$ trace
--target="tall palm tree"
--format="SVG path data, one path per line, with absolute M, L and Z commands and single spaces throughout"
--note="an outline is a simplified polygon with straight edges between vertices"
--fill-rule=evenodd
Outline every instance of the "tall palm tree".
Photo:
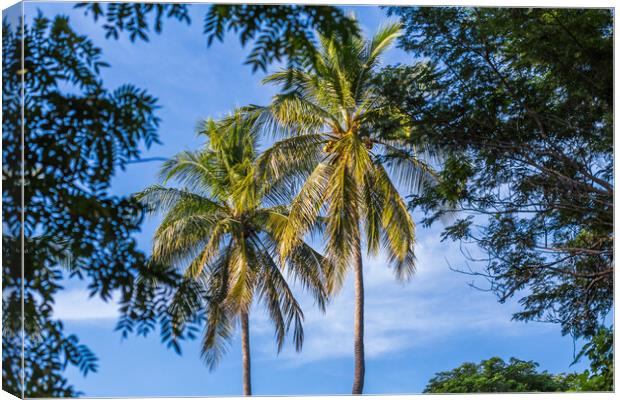
M 405 114 L 387 106 L 373 86 L 373 80 L 380 56 L 399 35 L 399 25 L 387 25 L 368 41 L 358 38 L 321 38 L 316 58 L 305 68 L 281 70 L 265 78 L 264 82 L 281 85 L 282 90 L 267 107 L 248 106 L 245 111 L 262 131 L 275 132 L 281 139 L 259 157 L 258 164 L 263 175 L 291 185 L 301 180 L 299 191 L 292 203 L 290 215 L 280 243 L 282 255 L 288 255 L 303 239 L 304 235 L 318 218 L 324 218 L 326 239 L 325 254 L 330 263 L 328 282 L 329 295 L 340 288 L 349 270 L 353 272 L 355 287 L 354 344 L 355 371 L 352 392 L 359 395 L 363 390 L 365 368 L 364 347 L 364 295 L 362 253 L 362 240 L 364 237 L 368 255 L 374 255 L 383 247 L 398 278 L 405 280 L 413 275 L 415 265 L 414 248 L 414 222 L 391 177 L 408 190 L 416 191 L 428 184 L 433 184 L 437 177 L 429 163 L 437 156 L 431 149 L 404 145 L 398 139 L 410 135 Z
M 281 194 L 275 196 L 274 183 L 259 179 L 256 173 L 256 142 L 248 125 L 236 115 L 219 122 L 208 121 L 201 132 L 208 139 L 205 148 L 196 152 L 182 152 L 163 164 L 161 171 L 162 185 L 152 185 L 137 195 L 145 203 L 150 211 L 165 215 L 154 235 L 152 256 L 154 261 L 183 268 L 190 284 L 180 286 L 171 304 L 172 325 L 177 326 L 189 322 L 197 313 L 205 312 L 206 328 L 202 345 L 202 356 L 210 368 L 214 368 L 225 351 L 239 319 L 241 325 L 243 380 L 243 395 L 251 395 L 249 314 L 254 300 L 261 300 L 268 312 L 275 328 L 278 352 L 282 347 L 286 335 L 292 324 L 294 341 L 297 351 L 301 349 L 303 338 L 303 313 L 283 273 L 288 273 L 311 293 L 322 310 L 325 305 L 324 258 L 304 242 L 298 241 L 284 257 L 276 251 L 281 247 L 282 234 L 289 218 L 287 207 L 273 203 Z M 162 186 L 171 180 L 177 181 L 181 188 Z

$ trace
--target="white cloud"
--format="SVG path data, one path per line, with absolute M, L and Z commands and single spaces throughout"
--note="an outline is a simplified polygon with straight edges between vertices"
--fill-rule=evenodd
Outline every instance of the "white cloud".
M 63 320 L 79 321 L 86 320 L 93 320 L 116 319 L 119 315 L 118 311 L 117 296 L 115 296 L 108 302 L 104 302 L 100 297 L 94 297 L 90 298 L 86 289 L 69 289 L 58 293 L 55 298 L 54 317 Z
M 387 266 L 386 258 L 379 256 L 375 259 L 365 260 L 365 350 L 368 358 L 373 358 L 419 346 L 426 346 L 434 342 L 451 337 L 486 332 L 495 332 L 505 335 L 519 334 L 524 324 L 511 321 L 511 314 L 516 308 L 515 303 L 499 304 L 492 294 L 474 290 L 467 285 L 471 278 L 450 270 L 446 260 L 456 263 L 463 260 L 458 244 L 450 242 L 440 244 L 438 237 L 427 231 L 417 248 L 418 268 L 415 277 L 406 284 L 396 282 L 392 272 Z M 338 296 L 332 301 L 325 314 L 321 313 L 306 296 L 301 296 L 305 314 L 305 338 L 303 351 L 297 354 L 291 346 L 286 347 L 280 357 L 294 364 L 351 356 L 353 344 L 353 321 L 354 297 L 353 282 L 349 279 Z M 253 321 L 253 333 L 267 341 L 272 339 L 272 329 L 263 311 L 257 309 Z M 263 357 L 273 357 L 274 346 L 262 346 Z
M 496 332 L 503 335 L 516 335 L 522 333 L 524 324 L 511 321 L 510 316 L 517 307 L 515 303 L 498 304 L 492 294 L 473 290 L 466 285 L 471 278 L 449 270 L 447 260 L 456 264 L 463 260 L 457 243 L 440 243 L 434 233 L 427 230 L 417 246 L 418 267 L 414 278 L 409 283 L 401 283 L 396 281 L 383 256 L 365 260 L 365 285 L 366 293 L 365 324 L 365 341 L 367 358 L 374 358 L 420 346 L 425 346 L 452 337 L 487 332 Z M 319 311 L 310 297 L 303 294 L 298 295 L 305 314 L 305 338 L 303 351 L 296 354 L 289 340 L 280 356 L 282 360 L 296 364 L 351 356 L 353 343 L 353 321 L 354 297 L 353 282 L 349 279 L 341 291 L 328 306 L 325 315 Z M 117 297 L 107 303 L 98 298 L 89 298 L 86 289 L 72 289 L 60 292 L 56 299 L 55 316 L 65 320 L 93 321 L 114 319 L 118 317 Z M 271 358 L 275 352 L 273 330 L 269 318 L 261 304 L 257 304 L 252 314 L 251 334 L 259 344 L 259 357 Z M 541 324 L 537 329 L 546 329 Z

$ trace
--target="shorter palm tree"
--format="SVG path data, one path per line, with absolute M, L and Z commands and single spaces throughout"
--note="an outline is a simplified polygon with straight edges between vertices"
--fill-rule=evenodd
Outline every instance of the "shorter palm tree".
M 155 262 L 182 268 L 188 280 L 187 285 L 180 285 L 169 309 L 174 330 L 191 321 L 197 314 L 204 313 L 206 324 L 201 354 L 210 368 L 214 368 L 227 348 L 239 320 L 241 327 L 243 370 L 243 393 L 251 396 L 249 315 L 252 303 L 258 299 L 265 305 L 275 328 L 278 351 L 282 348 L 286 334 L 292 326 L 294 343 L 298 352 L 301 348 L 303 340 L 303 312 L 290 287 L 284 273 L 300 282 L 311 293 L 322 311 L 325 305 L 324 274 L 325 259 L 308 244 L 301 242 L 283 259 L 278 252 L 283 231 L 288 222 L 288 208 L 277 204 L 280 195 L 273 184 L 261 178 L 256 172 L 256 144 L 249 125 L 236 114 L 224 121 L 207 121 L 201 131 L 208 141 L 201 151 L 180 153 L 164 164 L 161 170 L 162 185 L 152 185 L 137 195 L 151 212 L 163 213 L 163 219 L 154 235 L 152 257 Z M 163 186 L 171 180 L 177 181 L 181 188 Z

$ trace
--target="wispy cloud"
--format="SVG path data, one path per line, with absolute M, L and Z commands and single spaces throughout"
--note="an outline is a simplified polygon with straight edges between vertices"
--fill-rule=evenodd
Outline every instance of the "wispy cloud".
M 471 278 L 449 270 L 448 263 L 457 263 L 463 260 L 457 243 L 440 243 L 432 232 L 427 232 L 417 247 L 417 272 L 409 283 L 397 282 L 383 255 L 365 261 L 365 279 L 366 297 L 365 320 L 365 341 L 367 358 L 376 358 L 408 349 L 431 344 L 451 337 L 488 332 L 495 332 L 505 335 L 516 335 L 522 333 L 523 324 L 511 321 L 510 317 L 517 304 L 498 304 L 492 294 L 473 290 L 467 284 Z M 292 364 L 301 364 L 328 359 L 350 357 L 352 353 L 354 294 L 353 282 L 349 278 L 341 291 L 330 303 L 325 314 L 318 310 L 309 296 L 302 294 L 298 295 L 305 313 L 305 338 L 303 351 L 298 353 L 288 344 L 279 357 Z M 98 298 L 89 298 L 86 289 L 72 289 L 60 293 L 56 298 L 55 316 L 61 319 L 76 321 L 110 320 L 118 317 L 118 306 L 116 301 L 104 302 Z M 257 304 L 252 314 L 251 333 L 258 344 L 259 357 L 272 358 L 275 351 L 272 326 L 261 304 Z
M 119 314 L 117 300 L 115 295 L 109 302 L 104 302 L 101 298 L 97 297 L 90 298 L 86 289 L 71 289 L 59 292 L 55 299 L 54 317 L 63 320 L 77 321 L 92 320 L 107 320 L 117 318 Z
M 463 260 L 458 245 L 454 243 L 441 243 L 431 233 L 417 247 L 418 270 L 412 281 L 405 283 L 396 282 L 392 272 L 387 267 L 386 258 L 381 256 L 365 261 L 366 306 L 365 311 L 365 341 L 367 358 L 374 358 L 419 346 L 425 346 L 451 336 L 472 334 L 491 331 L 506 334 L 518 334 L 521 324 L 511 321 L 511 314 L 516 304 L 498 304 L 492 294 L 473 290 L 467 285 L 468 277 L 450 270 L 447 261 L 456 262 Z M 349 279 L 341 292 L 329 306 L 325 315 L 318 311 L 307 297 L 302 296 L 305 313 L 305 339 L 303 352 L 297 353 L 289 345 L 279 357 L 294 364 L 304 363 L 351 356 L 353 343 L 353 319 L 354 297 L 353 282 Z M 272 334 L 266 314 L 257 309 L 253 323 L 254 333 L 260 336 Z M 268 345 L 262 347 L 265 357 L 273 357 L 273 348 Z

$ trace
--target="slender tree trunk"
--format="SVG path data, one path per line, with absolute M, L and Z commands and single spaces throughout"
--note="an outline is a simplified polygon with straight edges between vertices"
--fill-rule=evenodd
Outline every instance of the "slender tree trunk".
M 251 383 L 251 373 L 250 350 L 249 323 L 248 313 L 245 312 L 241 314 L 242 349 L 242 363 L 243 385 L 243 392 L 244 396 L 252 396 Z
M 364 382 L 365 368 L 364 343 L 364 296 L 363 273 L 363 268 L 360 239 L 358 238 L 356 243 L 354 265 L 355 295 L 354 326 L 354 380 L 352 390 L 352 394 L 362 394 Z

